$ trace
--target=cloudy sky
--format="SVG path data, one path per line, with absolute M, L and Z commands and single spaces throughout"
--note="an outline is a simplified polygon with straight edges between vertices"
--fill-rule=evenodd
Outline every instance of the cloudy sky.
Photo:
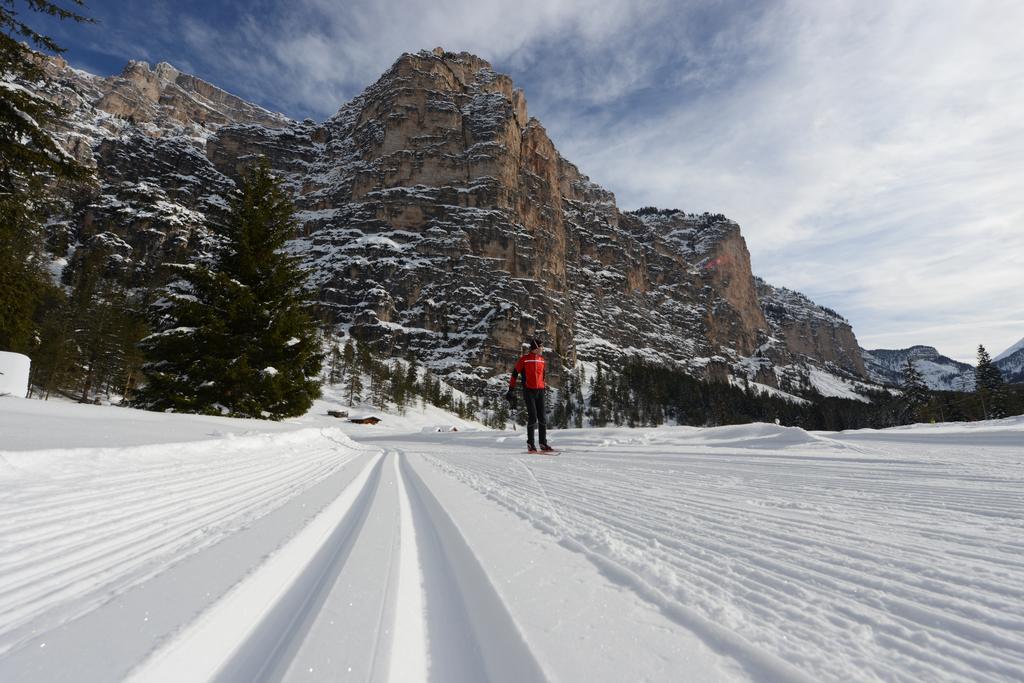
M 616 195 L 621 208 L 653 206 L 724 213 L 742 224 L 756 272 L 773 283 L 794 288 L 849 317 L 864 348 L 897 348 L 926 343 L 955 358 L 971 361 L 980 342 L 994 355 L 1024 336 L 1024 39 L 1024 3 L 1019 0 L 674 0 L 525 0 L 494 2 L 479 0 L 281 0 L 90 0 L 85 13 L 100 20 L 95 26 L 48 26 L 75 66 L 104 75 L 119 72 L 127 60 L 167 61 L 231 91 L 296 118 L 326 118 L 385 71 L 401 53 L 436 47 L 477 53 L 525 89 L 531 115 L 541 119 L 562 154 Z

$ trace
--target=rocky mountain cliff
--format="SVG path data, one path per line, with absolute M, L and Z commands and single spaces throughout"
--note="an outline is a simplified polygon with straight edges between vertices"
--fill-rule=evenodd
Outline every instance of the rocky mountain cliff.
M 291 121 L 163 64 L 130 63 L 119 77 L 101 78 L 49 61 L 52 82 L 44 92 L 71 112 L 58 132 L 66 147 L 96 169 L 99 185 L 93 193 L 71 199 L 64 215 L 53 217 L 51 241 L 58 256 L 102 244 L 143 285 L 161 261 L 186 258 L 216 247 L 215 227 L 241 169 L 263 156 L 293 191 L 303 231 L 289 247 L 310 266 L 317 300 L 341 328 L 391 354 L 411 352 L 463 389 L 504 381 L 526 335 L 542 335 L 556 352 L 554 375 L 578 361 L 613 360 L 627 354 L 681 366 L 700 376 L 742 378 L 771 386 L 794 386 L 815 367 L 852 380 L 869 378 L 849 322 L 797 293 L 756 280 L 739 226 L 722 215 L 651 209 L 620 212 L 613 197 L 560 155 L 539 121 L 529 116 L 524 94 L 480 57 L 438 50 L 402 55 L 383 76 L 324 123 Z

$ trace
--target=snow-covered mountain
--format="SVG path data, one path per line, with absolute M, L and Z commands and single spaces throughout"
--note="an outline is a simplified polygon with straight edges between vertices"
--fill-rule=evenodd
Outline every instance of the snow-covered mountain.
M 1001 371 L 1004 381 L 1011 383 L 1019 383 L 1024 382 L 1024 339 L 1022 339 L 1005 350 L 993 359 L 993 363 Z
M 690 214 L 675 210 L 619 211 L 613 194 L 595 184 L 559 154 L 539 121 L 528 116 L 524 93 L 478 56 L 437 50 L 402 55 L 382 77 L 325 122 L 294 121 L 247 102 L 166 64 L 130 63 L 119 77 L 99 78 L 52 59 L 47 66 L 53 81 L 44 92 L 70 111 L 58 134 L 67 148 L 96 169 L 99 185 L 91 196 L 70 198 L 66 212 L 51 221 L 51 240 L 61 256 L 103 246 L 141 286 L 151 281 L 157 264 L 211 249 L 216 238 L 208 227 L 218 222 L 241 169 L 262 155 L 295 194 L 302 231 L 290 247 L 312 269 L 319 302 L 344 327 L 388 353 L 412 352 L 455 386 L 479 388 L 511 367 L 525 335 L 542 334 L 559 357 L 553 361 L 555 379 L 564 364 L 638 356 L 683 366 L 701 377 L 743 377 L 770 386 L 805 387 L 813 369 L 862 382 L 869 379 L 849 322 L 798 294 L 755 280 L 739 225 L 719 214 Z
M 993 358 L 993 362 L 997 362 L 1013 356 L 1018 352 L 1024 349 L 1024 338 L 1015 343 Z
M 936 390 L 973 391 L 975 385 L 974 366 L 952 359 L 941 354 L 933 347 L 917 345 L 906 349 L 891 350 L 885 349 L 867 350 L 861 348 L 860 353 L 871 380 L 877 383 L 897 386 L 903 383 L 903 369 L 910 358 L 929 387 Z M 992 362 L 1001 371 L 1004 381 L 1008 383 L 1024 382 L 1024 338 L 995 357 Z
M 867 369 L 872 380 L 879 383 L 899 386 L 903 383 L 903 371 L 909 358 L 927 385 L 934 390 L 974 391 L 974 367 L 942 355 L 934 347 L 917 345 L 906 349 L 890 350 L 886 349 L 860 350 Z

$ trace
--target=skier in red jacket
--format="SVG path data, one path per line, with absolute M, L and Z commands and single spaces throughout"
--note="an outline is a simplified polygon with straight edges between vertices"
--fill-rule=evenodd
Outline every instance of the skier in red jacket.
M 512 398 L 518 377 L 521 373 L 523 380 L 523 393 L 528 415 L 527 436 L 529 452 L 537 452 L 534 438 L 535 430 L 539 423 L 539 432 L 540 450 L 545 452 L 554 450 L 547 442 L 546 433 L 547 429 L 545 413 L 545 386 L 544 381 L 545 361 L 542 355 L 544 348 L 542 343 L 537 339 L 531 339 L 529 345 L 530 351 L 519 358 L 512 373 L 507 397 Z

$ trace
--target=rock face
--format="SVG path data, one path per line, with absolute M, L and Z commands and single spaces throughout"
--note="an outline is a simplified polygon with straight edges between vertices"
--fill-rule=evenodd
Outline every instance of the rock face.
M 781 340 L 790 353 L 831 364 L 860 377 L 868 376 L 862 355 L 851 326 L 846 319 L 831 309 L 817 305 L 802 294 L 786 288 L 772 286 L 761 279 L 755 278 L 757 295 L 773 336 Z
M 170 121 L 186 126 L 195 126 L 205 129 L 230 123 L 249 123 L 272 127 L 282 127 L 289 122 L 287 117 L 267 111 L 191 75 L 182 73 L 169 64 L 160 62 L 153 71 L 147 62 L 131 61 L 119 77 L 106 78 L 102 87 L 104 95 L 94 104 L 98 109 L 129 120 L 139 125 L 165 129 Z
M 539 121 L 528 117 L 525 95 L 481 58 L 438 50 L 403 55 L 380 79 L 323 123 L 292 121 L 259 108 L 165 64 L 131 63 L 119 77 L 102 79 L 55 64 L 49 94 L 74 112 L 61 132 L 66 145 L 98 169 L 98 193 L 75 207 L 65 225 L 67 244 L 88 243 L 99 234 L 122 250 L 125 262 L 151 269 L 159 261 L 214 247 L 214 225 L 242 168 L 263 156 L 293 191 L 303 232 L 289 247 L 309 265 L 318 300 L 340 327 L 392 354 L 411 352 L 463 389 L 503 382 L 525 335 L 541 335 L 555 351 L 554 376 L 577 361 L 612 360 L 627 354 L 675 364 L 705 376 L 741 375 L 775 386 L 780 372 L 813 365 L 866 379 L 866 371 L 849 322 L 795 293 L 755 280 L 740 226 L 721 215 L 649 209 L 626 214 L 617 208 L 613 194 L 596 185 L 559 154 Z
M 906 349 L 890 350 L 885 349 L 863 350 L 861 354 L 864 360 L 870 377 L 874 382 L 896 386 L 903 384 L 903 370 L 909 360 L 919 372 L 927 385 L 934 390 L 973 391 L 975 385 L 974 370 L 973 366 L 952 359 L 942 355 L 934 348 L 929 346 L 914 346 Z

